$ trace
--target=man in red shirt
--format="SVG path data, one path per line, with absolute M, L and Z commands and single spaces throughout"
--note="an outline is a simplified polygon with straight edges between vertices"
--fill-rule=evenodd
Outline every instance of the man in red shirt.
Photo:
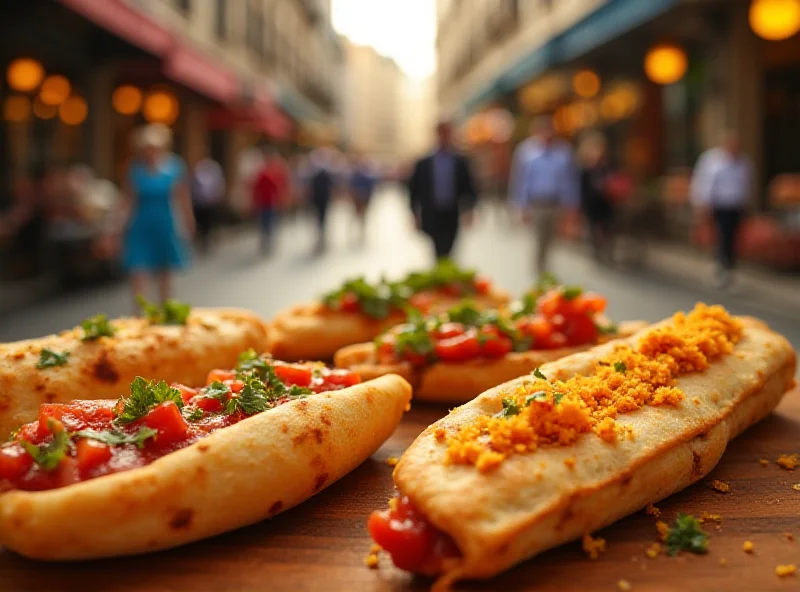
M 264 154 L 264 163 L 255 178 L 252 189 L 253 197 L 253 208 L 259 223 L 260 235 L 260 247 L 262 254 L 271 251 L 273 229 L 276 222 L 279 210 L 285 199 L 289 188 L 289 173 L 285 162 L 275 148 L 268 148 Z

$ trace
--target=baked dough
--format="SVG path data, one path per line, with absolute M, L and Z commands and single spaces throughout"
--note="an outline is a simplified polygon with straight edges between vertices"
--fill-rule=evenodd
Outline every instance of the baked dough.
M 396 428 L 411 398 L 411 386 L 398 376 L 385 376 L 370 382 L 289 402 L 213 433 L 190 446 L 167 455 L 146 466 L 47 491 L 12 491 L 0 495 L 0 544 L 27 557 L 45 560 L 77 560 L 143 553 L 181 545 L 261 521 L 298 504 L 350 472 L 377 450 Z
M 238 309 L 193 309 L 185 326 L 152 325 L 142 318 L 123 318 L 110 321 L 117 331 L 113 337 L 101 337 L 93 341 L 81 342 L 82 329 L 78 328 L 50 336 L 0 345 L 0 438 L 4 438 L 20 425 L 36 419 L 40 405 L 49 402 L 65 402 L 76 399 L 114 399 L 127 390 L 127 386 L 137 375 L 194 386 L 204 385 L 209 369 L 235 367 L 239 353 L 252 348 L 262 353 L 268 349 L 266 323 L 254 313 Z M 43 347 L 59 352 L 70 351 L 67 365 L 40 369 L 36 368 Z
M 320 303 L 300 304 L 279 313 L 273 320 L 270 326 L 270 336 L 271 352 L 275 358 L 287 361 L 320 360 L 330 360 L 339 349 L 349 345 L 370 341 L 394 325 L 404 322 L 406 315 L 399 313 L 390 315 L 383 319 L 374 319 L 364 314 L 348 312 L 332 311 Z M 510 297 L 506 292 L 494 288 L 486 295 L 473 295 L 468 298 L 480 308 L 491 308 L 507 303 Z M 448 310 L 461 299 L 443 296 L 431 307 L 431 314 Z
M 362 343 L 342 348 L 334 356 L 336 366 L 353 370 L 366 380 L 389 373 L 400 374 L 414 386 L 414 395 L 416 400 L 439 403 L 458 404 L 466 402 L 483 392 L 497 385 L 530 373 L 541 365 L 587 349 L 592 345 L 554 349 L 510 353 L 498 359 L 481 358 L 461 363 L 438 362 L 418 369 L 406 362 L 391 364 L 378 364 L 375 360 L 375 347 L 373 343 Z M 605 338 L 628 337 L 648 326 L 645 321 L 629 321 L 620 324 L 617 334 Z
M 585 434 L 570 446 L 542 448 L 532 453 L 509 456 L 492 472 L 484 473 L 471 466 L 444 463 L 445 446 L 436 440 L 435 430 L 442 427 L 448 434 L 479 416 L 500 412 L 503 394 L 528 379 L 518 379 L 484 393 L 425 430 L 403 456 L 393 475 L 397 486 L 433 525 L 453 538 L 464 556 L 449 560 L 436 587 L 445 590 L 453 580 L 491 577 L 541 552 L 601 528 L 670 495 L 701 479 L 716 465 L 730 440 L 771 412 L 792 385 L 797 356 L 788 342 L 758 321 L 740 317 L 744 325 L 743 335 L 731 354 L 713 360 L 706 372 L 683 375 L 676 382 L 686 397 L 678 407 L 648 406 L 616 418 L 617 425 L 632 427 L 634 439 L 621 438 L 612 446 L 593 434 Z M 614 351 L 614 342 L 542 366 L 543 373 L 550 378 L 592 373 L 595 362 Z

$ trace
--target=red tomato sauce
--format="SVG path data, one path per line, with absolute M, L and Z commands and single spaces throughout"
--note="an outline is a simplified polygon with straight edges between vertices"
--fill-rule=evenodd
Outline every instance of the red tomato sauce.
M 461 553 L 452 538 L 437 529 L 417 510 L 406 496 L 401 496 L 392 500 L 388 509 L 373 512 L 368 521 L 368 529 L 373 540 L 389 554 L 396 567 L 411 572 L 426 575 L 436 575 L 442 571 L 444 559 L 460 557 Z
M 43 404 L 40 408 L 38 420 L 22 426 L 11 441 L 0 446 L 0 492 L 16 489 L 30 491 L 54 489 L 98 477 L 147 465 L 165 455 L 190 445 L 217 430 L 231 426 L 248 417 L 240 411 L 227 415 L 220 400 L 204 397 L 205 390 L 174 384 L 184 402 L 183 412 L 173 400 L 153 406 L 141 419 L 125 424 L 114 422 L 121 402 L 112 400 L 80 400 L 64 404 Z M 271 362 L 274 372 L 289 388 L 293 385 L 309 388 L 314 393 L 340 390 L 359 383 L 361 378 L 356 373 L 341 369 L 316 368 L 311 365 Z M 53 442 L 56 433 L 63 431 L 72 436 L 65 456 L 52 469 L 41 466 L 25 448 L 23 442 L 38 446 Z M 133 443 L 110 444 L 90 438 L 72 435 L 81 430 L 113 431 L 122 435 L 133 436 L 143 428 L 155 429 L 158 433 L 144 441 L 141 447 Z M 228 399 L 240 392 L 244 385 L 233 370 L 211 370 L 206 383 L 221 382 L 231 387 Z M 187 417 L 190 412 L 197 409 L 203 410 L 203 417 L 198 420 Z M 274 401 L 274 407 L 293 400 L 286 395 Z

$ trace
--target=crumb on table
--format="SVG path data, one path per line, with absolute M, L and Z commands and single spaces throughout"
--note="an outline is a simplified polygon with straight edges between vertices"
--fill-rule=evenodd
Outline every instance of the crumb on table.
M 797 453 L 789 455 L 783 454 L 777 459 L 776 464 L 780 467 L 786 470 L 794 470 L 800 463 L 800 457 Z
M 776 566 L 775 571 L 776 575 L 780 577 L 784 577 L 788 576 L 795 575 L 797 568 L 795 564 L 782 564 Z
M 725 558 L 720 558 L 719 562 L 720 566 L 722 566 L 724 567 L 728 565 L 727 559 Z
M 656 507 L 651 503 L 651 504 L 646 505 L 648 506 L 644 509 L 646 514 L 651 516 L 658 517 L 662 514 L 660 509 Z
M 766 467 L 769 465 L 769 461 L 766 459 L 760 459 L 760 461 L 759 461 L 762 467 Z
M 730 485 L 723 481 L 716 479 L 712 481 L 711 486 L 713 490 L 723 493 L 728 493 L 730 490 Z
M 627 592 L 631 590 L 632 588 L 631 584 L 626 580 L 624 579 L 620 579 L 617 583 L 617 589 L 623 592 Z
M 744 552 L 752 554 L 754 551 L 754 543 L 748 540 L 743 543 L 743 550 Z
M 400 460 L 396 457 L 392 456 L 387 458 L 385 462 L 389 467 L 393 467 L 396 466 L 399 461 Z
M 589 534 L 585 534 L 582 539 L 582 545 L 583 549 L 591 560 L 595 560 L 600 556 L 598 555 L 606 550 L 606 543 L 605 539 L 598 537 L 594 538 Z

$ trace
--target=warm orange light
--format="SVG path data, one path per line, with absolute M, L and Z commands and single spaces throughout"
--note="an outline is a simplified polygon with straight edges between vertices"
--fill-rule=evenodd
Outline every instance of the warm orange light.
M 58 106 L 46 104 L 42 101 L 40 97 L 36 97 L 33 102 L 33 114 L 37 117 L 41 119 L 47 120 L 55 118 L 58 114 Z
M 39 97 L 44 104 L 53 106 L 58 105 L 65 101 L 69 96 L 71 92 L 71 84 L 65 77 L 58 75 L 52 75 L 44 79 L 39 92 Z
M 601 84 L 599 76 L 593 71 L 588 69 L 577 72 L 573 78 L 573 88 L 576 94 L 583 98 L 590 98 L 594 97 L 599 93 Z
M 584 102 L 576 102 L 570 106 L 570 117 L 575 126 L 580 129 L 594 126 L 597 122 L 599 117 L 599 111 L 597 106 L 594 102 L 586 101 Z
M 570 136 L 574 133 L 576 125 L 573 117 L 574 113 L 571 106 L 565 105 L 556 110 L 553 116 L 553 128 L 559 135 Z
M 3 113 L 4 119 L 10 122 L 19 123 L 30 120 L 31 110 L 31 103 L 29 98 L 23 95 L 11 95 L 4 100 L 3 109 Z
M 143 98 L 142 91 L 137 87 L 130 85 L 123 85 L 116 88 L 112 94 L 112 107 L 119 113 L 125 115 L 133 115 L 137 113 L 141 107 Z
M 169 125 L 173 124 L 177 120 L 180 108 L 178 100 L 174 94 L 166 90 L 157 90 L 148 94 L 144 101 L 142 109 L 145 119 L 151 123 L 163 123 Z
M 28 58 L 21 58 L 11 62 L 7 70 L 7 80 L 10 87 L 14 90 L 22 92 L 29 92 L 35 90 L 41 83 L 44 76 L 44 68 L 38 61 Z
M 59 115 L 62 122 L 68 125 L 78 125 L 85 121 L 88 114 L 88 106 L 86 102 L 83 98 L 76 96 L 72 96 L 62 103 L 59 107 Z
M 661 44 L 654 46 L 646 53 L 644 66 L 646 74 L 650 80 L 658 84 L 665 85 L 674 83 L 680 80 L 684 75 L 688 66 L 688 59 L 684 50 L 676 45 L 668 44 Z
M 800 31 L 800 0 L 753 0 L 749 12 L 749 20 L 752 30 L 759 36 L 767 40 L 781 40 L 790 38 Z

